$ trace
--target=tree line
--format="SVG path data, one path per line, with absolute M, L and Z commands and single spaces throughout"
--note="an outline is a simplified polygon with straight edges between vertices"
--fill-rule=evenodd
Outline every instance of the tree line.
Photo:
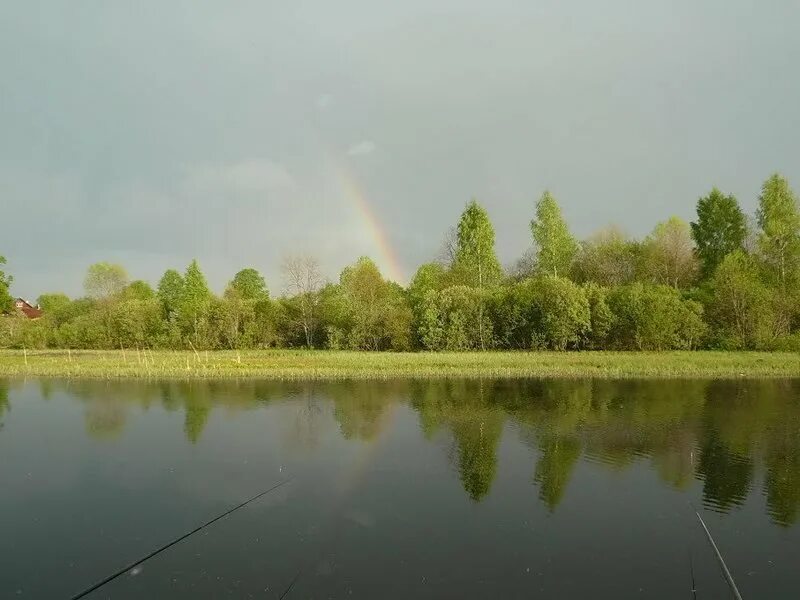
M 45 293 L 37 299 L 45 316 L 32 322 L 15 313 L 10 293 L 12 278 L 0 270 L 0 308 L 9 314 L 0 321 L 0 346 L 16 348 L 113 348 L 140 347 L 186 349 L 302 348 L 452 351 L 503 349 L 600 350 L 733 349 L 800 350 L 800 212 L 797 199 L 786 179 L 776 173 L 763 183 L 754 219 L 743 212 L 736 198 L 715 188 L 697 202 L 696 218 L 690 224 L 675 216 L 657 225 L 644 239 L 634 239 L 612 225 L 580 241 L 571 233 L 554 196 L 546 191 L 537 202 L 531 225 L 532 248 L 508 270 L 502 267 L 495 252 L 495 232 L 486 210 L 474 200 L 467 204 L 456 226 L 447 234 L 440 258 L 420 266 L 406 288 L 383 277 L 374 261 L 364 256 L 342 271 L 337 282 L 326 281 L 314 257 L 303 256 L 284 259 L 282 293 L 272 298 L 262 275 L 250 267 L 237 272 L 220 295 L 213 294 L 196 260 L 182 272 L 169 268 L 154 287 L 142 280 L 131 281 L 123 266 L 102 262 L 89 266 L 84 283 L 85 296 L 74 300 L 61 293 Z

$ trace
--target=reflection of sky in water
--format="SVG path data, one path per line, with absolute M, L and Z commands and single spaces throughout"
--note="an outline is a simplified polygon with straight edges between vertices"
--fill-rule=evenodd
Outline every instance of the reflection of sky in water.
M 531 381 L 340 382 L 342 383 L 29 381 L 0 383 L 0 515 L 1 594 L 66 595 L 284 478 L 293 478 L 290 484 L 146 564 L 136 577 L 114 582 L 114 597 L 167 594 L 178 597 L 281 593 L 295 580 L 292 591 L 302 598 L 328 592 L 339 595 L 514 595 L 539 589 L 575 598 L 598 589 L 625 596 L 637 585 L 672 597 L 682 592 L 690 549 L 709 595 L 721 581 L 688 505 L 700 506 L 744 592 L 774 598 L 800 581 L 795 573 L 800 501 L 800 383 L 781 381 L 687 382 Z

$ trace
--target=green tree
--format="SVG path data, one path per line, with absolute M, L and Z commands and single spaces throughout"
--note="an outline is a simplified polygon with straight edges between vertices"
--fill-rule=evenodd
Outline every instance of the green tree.
M 63 346 L 59 333 L 59 327 L 68 321 L 73 316 L 74 312 L 72 302 L 66 294 L 60 293 L 48 293 L 38 296 L 37 303 L 44 313 L 43 321 L 45 321 L 47 342 L 49 346 L 59 347 Z
M 503 275 L 502 269 L 495 253 L 495 233 L 487 212 L 476 200 L 472 200 L 467 205 L 460 218 L 457 229 L 457 243 L 455 259 L 453 269 L 456 279 L 460 284 L 481 289 L 499 283 Z
M 397 284 L 385 281 L 375 263 L 368 258 L 362 257 L 353 265 L 344 269 L 341 275 L 339 288 L 342 304 L 346 313 L 345 319 L 334 326 L 339 333 L 343 334 L 347 347 L 354 349 L 381 350 L 409 350 L 411 343 L 411 311 L 402 289 Z
M 715 272 L 711 285 L 713 291 L 708 311 L 716 330 L 719 344 L 724 348 L 737 349 L 761 347 L 773 337 L 773 326 L 775 318 L 773 307 L 774 300 L 773 293 L 762 281 L 757 260 L 741 250 L 736 250 L 725 257 Z
M 89 266 L 84 282 L 84 288 L 88 296 L 97 299 L 107 299 L 120 293 L 128 285 L 128 275 L 125 269 L 121 265 L 104 262 L 100 262 Z
M 602 286 L 612 286 L 621 285 L 633 282 L 637 275 L 641 246 L 636 241 L 630 240 L 618 227 L 610 226 L 596 233 L 582 243 L 573 266 L 573 273 L 576 280 L 582 282 L 592 282 Z
M 539 272 L 543 274 L 550 274 L 554 276 L 566 276 L 569 272 L 572 263 L 578 250 L 578 244 L 571 234 L 561 212 L 559 205 L 549 191 L 545 191 L 536 205 L 536 217 L 531 223 L 531 229 L 534 242 L 537 248 L 537 263 Z
M 37 303 L 44 312 L 46 314 L 58 313 L 66 309 L 66 308 L 70 303 L 70 299 L 66 294 L 57 292 L 55 293 L 48 293 L 42 294 L 37 298 Z
M 185 334 L 193 341 L 195 345 L 208 343 L 204 336 L 207 332 L 207 319 L 212 297 L 205 277 L 196 260 L 192 260 L 183 277 L 183 284 L 178 303 L 178 312 Z
M 473 199 L 467 206 L 462 214 L 457 227 L 457 245 L 455 259 L 452 270 L 455 281 L 462 285 L 476 288 L 481 292 L 476 296 L 480 300 L 478 318 L 480 349 L 485 349 L 488 344 L 488 332 L 484 332 L 483 327 L 485 322 L 483 302 L 485 298 L 484 290 L 488 287 L 498 284 L 504 275 L 495 252 L 495 233 L 487 212 Z
M 277 338 L 275 312 L 273 304 L 265 292 L 255 298 L 244 298 L 236 287 L 229 285 L 222 298 L 212 300 L 210 311 L 212 338 L 217 346 L 234 349 L 239 348 L 264 348 L 275 344 Z
M 177 270 L 169 269 L 164 274 L 158 283 L 157 292 L 157 296 L 162 305 L 165 315 L 170 318 L 177 314 L 180 302 L 183 295 L 184 281 L 183 277 Z
M 701 264 L 701 271 L 704 278 L 710 278 L 718 266 L 727 255 L 736 250 L 743 249 L 748 232 L 746 218 L 734 196 L 724 194 L 715 186 L 708 195 L 700 198 L 697 203 L 697 220 L 691 223 L 691 232 Z
M 148 282 L 141 280 L 135 280 L 129 284 L 123 291 L 122 295 L 127 300 L 150 300 L 155 298 L 155 293 L 152 287 Z
M 775 173 L 762 186 L 757 214 L 757 220 L 761 230 L 759 245 L 765 259 L 776 275 L 781 284 L 785 285 L 788 279 L 795 276 L 800 262 L 800 217 L 797 200 L 786 179 Z
M 437 292 L 445 287 L 447 279 L 447 271 L 441 263 L 435 262 L 424 264 L 420 266 L 411 280 L 408 287 L 408 297 L 413 316 L 412 330 L 415 336 L 414 343 L 415 347 L 423 347 L 419 332 L 424 319 L 425 302 L 428 292 Z
M 432 290 L 437 291 L 446 286 L 447 278 L 447 272 L 443 265 L 439 263 L 434 262 L 424 264 L 419 267 L 410 282 L 408 287 L 409 297 L 412 305 L 417 305 L 422 303 L 428 291 Z
M 695 280 L 697 272 L 697 260 L 694 250 L 689 225 L 678 217 L 673 216 L 667 221 L 657 224 L 652 233 L 643 243 L 643 267 L 645 278 L 654 283 L 672 286 L 677 289 L 687 287 Z
M 13 278 L 2 270 L 0 270 L 0 315 L 6 312 L 9 312 L 13 309 L 14 303 L 9 291 Z M 0 265 L 6 264 L 6 258 L 0 254 Z
M 113 347 L 147 347 L 159 344 L 164 324 L 162 317 L 159 303 L 155 298 L 145 299 L 133 298 L 117 302 L 111 306 L 109 315 L 110 327 L 110 334 Z
M 240 297 L 244 300 L 258 300 L 269 296 L 264 277 L 255 269 L 251 268 L 248 268 L 238 271 L 232 280 L 227 287 L 237 291 Z

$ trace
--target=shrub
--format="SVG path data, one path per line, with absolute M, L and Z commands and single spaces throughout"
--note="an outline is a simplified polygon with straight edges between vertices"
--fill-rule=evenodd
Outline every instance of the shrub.
M 702 306 L 696 301 L 683 299 L 680 293 L 672 287 L 661 285 L 648 285 L 639 282 L 614 289 L 609 295 L 608 302 L 614 317 L 614 323 L 610 331 L 609 341 L 615 348 L 647 350 L 688 349 L 696 348 L 701 342 L 706 332 L 706 326 L 702 319 L 703 311 Z

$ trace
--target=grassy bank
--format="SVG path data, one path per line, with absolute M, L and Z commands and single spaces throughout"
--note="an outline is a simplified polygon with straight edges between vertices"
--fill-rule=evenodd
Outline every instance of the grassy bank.
M 310 379 L 434 377 L 593 377 L 616 378 L 651 377 L 800 377 L 800 353 L 696 352 L 635 353 L 631 352 L 532 353 L 512 352 L 464 353 L 387 353 L 308 351 L 226 351 L 222 352 L 160 351 L 60 351 L 0 351 L 0 376 L 43 376 L 109 378 L 219 378 L 252 377 L 275 379 Z

